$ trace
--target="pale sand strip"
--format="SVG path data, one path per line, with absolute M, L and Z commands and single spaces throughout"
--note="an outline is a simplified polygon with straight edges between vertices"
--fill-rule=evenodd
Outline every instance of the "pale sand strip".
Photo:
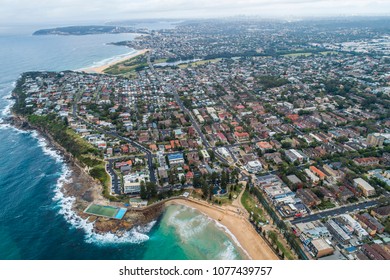
M 191 199 L 177 199 L 166 202 L 166 205 L 179 204 L 196 209 L 202 213 L 226 227 L 234 236 L 244 251 L 248 254 L 250 259 L 257 260 L 278 260 L 278 258 L 269 246 L 265 242 L 262 238 L 256 231 L 247 219 L 247 218 L 234 212 L 231 208 L 222 207 L 211 205 L 199 200 Z
M 144 54 L 148 51 L 150 51 L 147 49 L 142 49 L 144 50 L 139 50 L 134 53 L 127 56 L 123 57 L 119 59 L 100 66 L 92 67 L 81 69 L 80 68 L 80 72 L 92 73 L 96 73 L 103 74 L 106 69 L 114 65 L 125 61 L 140 55 Z

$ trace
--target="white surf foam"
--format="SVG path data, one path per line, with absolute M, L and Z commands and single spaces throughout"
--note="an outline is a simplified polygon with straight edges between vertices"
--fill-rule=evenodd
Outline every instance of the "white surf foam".
M 155 224 L 155 220 L 144 226 L 137 226 L 128 231 L 123 232 L 120 236 L 110 233 L 101 234 L 95 232 L 93 223 L 88 221 L 88 219 L 83 219 L 74 212 L 72 208 L 75 201 L 74 197 L 65 196 L 62 191 L 62 189 L 65 183 L 71 183 L 71 171 L 64 164 L 61 177 L 58 179 L 53 200 L 57 202 L 60 208 L 59 214 L 63 215 L 66 221 L 72 226 L 77 229 L 82 229 L 85 233 L 85 241 L 88 243 L 93 243 L 101 245 L 131 243 L 135 244 L 144 242 L 150 239 L 148 235 L 147 235 Z
M 217 227 L 224 231 L 230 238 L 235 245 L 246 255 L 248 259 L 251 259 L 248 253 L 242 246 L 234 235 L 228 228 L 217 221 L 209 217 L 208 216 L 197 209 L 186 205 L 185 207 L 183 204 L 183 208 L 176 212 L 178 213 L 173 215 L 176 218 L 178 214 L 189 209 L 191 209 L 193 212 L 200 213 L 200 217 L 203 217 L 204 220 L 203 225 L 207 227 L 207 222 L 211 222 L 215 223 Z M 183 231 L 180 227 L 180 231 L 179 234 L 181 234 L 187 237 L 188 232 Z M 225 258 L 226 257 L 228 257 L 232 255 L 228 252 L 223 251 L 222 254 L 226 254 Z M 184 226 L 184 229 L 186 226 L 186 222 L 182 222 L 184 224 L 179 226 Z M 189 233 L 194 233 L 196 232 L 192 229 Z M 232 247 L 233 251 L 230 253 L 234 254 L 234 247 Z M 222 255 L 220 259 L 225 259 Z M 178 224 L 176 220 L 176 224 Z M 232 245 L 230 241 L 229 243 Z
M 197 236 L 203 233 L 208 224 L 206 216 L 202 215 L 197 215 L 190 218 L 180 219 L 179 215 L 184 212 L 193 208 L 187 208 L 183 206 L 183 207 L 171 215 L 168 220 L 168 225 L 175 227 L 177 229 L 176 233 L 177 232 L 182 240 L 188 240 Z
M 223 260 L 233 260 L 237 259 L 237 254 L 236 254 L 234 245 L 230 242 L 228 241 L 226 241 L 223 243 L 226 248 L 225 250 L 221 252 L 218 256 L 218 259 Z
M 103 66 L 104 65 L 113 63 L 121 60 L 128 56 L 133 55 L 138 51 L 133 49 L 130 52 L 122 54 L 107 58 L 97 61 L 94 62 L 90 65 L 89 66 L 77 69 L 74 70 L 76 71 L 82 71 L 86 69 Z
M 51 157 L 57 161 L 55 162 L 59 162 L 59 163 L 63 162 L 63 158 L 59 152 L 57 150 L 50 148 L 48 142 L 35 131 L 32 131 L 31 133 L 32 137 L 37 139 L 38 141 L 38 146 L 42 148 L 43 153 Z
M 4 123 L 2 119 L 0 119 L 0 130 L 10 129 L 14 131 L 16 132 L 14 133 L 21 134 L 29 134 L 33 132 L 30 131 L 22 130 L 15 127 L 7 123 Z
M 219 222 L 208 217 L 208 219 L 209 219 L 215 222 L 216 225 L 223 230 L 224 230 L 227 235 L 230 236 L 231 240 L 235 243 L 235 245 L 241 249 L 244 254 L 249 258 L 247 259 L 251 259 L 250 256 L 247 251 L 243 248 L 234 234 L 225 226 L 219 223 Z

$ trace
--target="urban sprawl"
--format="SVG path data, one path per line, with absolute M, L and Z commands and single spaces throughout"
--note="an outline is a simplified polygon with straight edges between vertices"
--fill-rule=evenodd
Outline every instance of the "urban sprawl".
M 367 27 L 354 21 L 324 21 L 268 22 L 251 19 L 182 22 L 173 29 L 147 31 L 132 41 L 115 43 L 138 49 L 147 49 L 146 54 L 108 68 L 105 74 L 67 71 L 61 72 L 28 72 L 21 77 L 16 90 L 20 91 L 15 106 L 15 113 L 27 116 L 32 124 L 61 124 L 62 132 L 47 126 L 64 138 L 76 139 L 84 149 L 73 154 L 95 179 L 99 179 L 105 187 L 105 196 L 109 199 L 141 207 L 174 195 L 190 195 L 217 204 L 228 204 L 245 186 L 247 195 L 256 205 L 249 209 L 250 219 L 260 234 L 269 238 L 283 258 L 356 259 L 390 259 L 390 169 L 390 120 L 389 116 L 390 72 L 390 29 L 381 28 L 381 19 L 367 22 Z

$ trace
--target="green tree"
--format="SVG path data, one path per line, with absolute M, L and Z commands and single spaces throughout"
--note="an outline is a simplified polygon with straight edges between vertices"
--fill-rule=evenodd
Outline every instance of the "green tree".
M 201 185 L 202 193 L 204 198 L 207 199 L 209 195 L 209 188 L 207 183 L 202 177 L 201 181 Z
M 140 186 L 140 197 L 143 199 L 147 199 L 147 193 L 145 185 L 145 182 L 143 181 L 141 181 Z

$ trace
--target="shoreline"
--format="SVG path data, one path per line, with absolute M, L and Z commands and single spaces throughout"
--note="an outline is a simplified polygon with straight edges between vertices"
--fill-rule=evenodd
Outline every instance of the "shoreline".
M 225 233 L 242 252 L 247 255 L 249 259 L 254 260 L 279 260 L 279 259 L 268 245 L 256 231 L 246 218 L 236 213 L 226 207 L 215 206 L 203 201 L 192 199 L 186 199 L 177 199 L 171 200 L 165 203 L 165 206 L 174 205 L 181 205 L 195 209 L 207 217 L 213 220 L 217 225 L 219 227 L 223 226 Z
M 75 71 L 79 72 L 92 73 L 100 74 L 104 74 L 104 70 L 105 70 L 114 65 L 125 61 L 140 55 L 142 55 L 149 51 L 149 49 L 144 49 L 140 50 L 135 50 L 135 53 L 130 54 L 115 60 L 107 63 L 100 66 L 94 66 L 80 69 Z
M 91 203 L 96 203 L 106 205 L 113 205 L 117 206 L 121 203 L 107 201 L 102 195 L 102 186 L 85 171 L 79 164 L 76 159 L 51 137 L 51 135 L 39 128 L 31 126 L 29 122 L 22 117 L 14 114 L 9 124 L 18 129 L 25 131 L 34 131 L 47 142 L 47 147 L 56 151 L 62 159 L 63 163 L 68 171 L 64 178 L 60 177 L 57 183 L 62 185 L 58 187 L 58 192 L 62 194 L 64 200 L 68 200 L 72 205 L 67 207 L 61 206 L 64 211 L 64 218 L 73 226 L 78 227 L 75 223 L 83 221 L 90 230 L 85 229 L 87 236 L 92 234 L 99 235 L 112 234 L 118 239 L 127 234 L 138 226 L 145 226 L 161 217 L 165 207 L 172 205 L 182 205 L 196 210 L 215 222 L 218 227 L 222 228 L 226 235 L 243 255 L 252 260 L 278 260 L 278 258 L 269 246 L 255 230 L 246 217 L 234 212 L 229 206 L 216 206 L 203 201 L 192 198 L 188 199 L 182 198 L 174 198 L 145 209 L 137 209 L 133 210 L 129 207 L 125 217 L 121 220 L 116 220 L 103 218 L 85 214 L 84 209 Z M 66 218 L 71 216 L 70 221 Z M 57 197 L 62 196 L 57 193 Z
M 67 171 L 67 176 L 58 178 L 57 184 L 61 184 L 55 196 L 58 197 L 63 196 L 64 200 L 71 201 L 71 206 L 64 210 L 64 205 L 61 206 L 64 217 L 72 226 L 79 227 L 72 220 L 77 220 L 77 223 L 82 223 L 92 229 L 92 233 L 97 235 L 114 234 L 119 238 L 137 226 L 143 226 L 155 220 L 162 213 L 163 209 L 160 205 L 142 212 L 129 209 L 122 220 L 107 219 L 107 218 L 90 215 L 84 213 L 85 208 L 91 203 L 95 203 L 103 205 L 112 205 L 124 207 L 117 202 L 112 202 L 103 197 L 102 192 L 102 185 L 98 181 L 91 177 L 75 158 L 58 143 L 53 138 L 49 133 L 38 127 L 32 126 L 24 117 L 14 114 L 5 121 L 16 129 L 29 132 L 36 132 L 38 137 L 41 137 L 46 144 L 46 148 L 56 151 Z M 86 231 L 87 235 L 91 233 Z M 69 216 L 71 220 L 68 220 Z

